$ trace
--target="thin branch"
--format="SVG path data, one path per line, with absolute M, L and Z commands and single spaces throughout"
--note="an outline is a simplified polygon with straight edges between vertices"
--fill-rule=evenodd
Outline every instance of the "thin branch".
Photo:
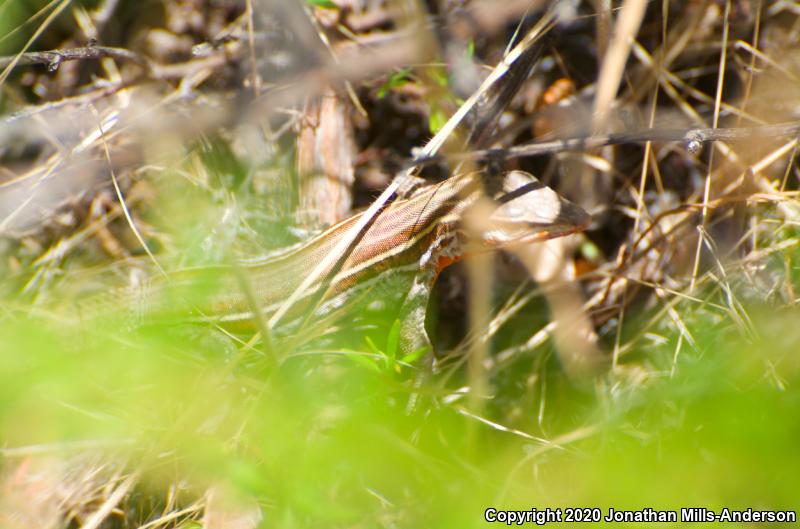
M 577 136 L 560 139 L 528 142 L 506 149 L 484 149 L 446 155 L 424 156 L 416 158 L 407 163 L 410 167 L 427 165 L 447 161 L 481 160 L 494 156 L 507 159 L 531 156 L 541 156 L 566 151 L 589 150 L 611 145 L 642 143 L 650 141 L 657 142 L 682 142 L 690 153 L 698 153 L 703 144 L 709 142 L 751 139 L 756 138 L 800 136 L 800 120 L 786 123 L 751 127 L 721 128 L 672 129 L 649 128 L 631 132 Z
M 62 62 L 78 60 L 97 60 L 107 57 L 133 62 L 144 67 L 148 66 L 146 59 L 134 52 L 123 48 L 99 46 L 88 46 L 85 47 L 45 51 L 27 52 L 11 56 L 0 57 L 0 68 L 4 68 L 12 64 L 19 65 L 35 65 L 40 64 L 47 65 L 48 71 L 55 71 Z

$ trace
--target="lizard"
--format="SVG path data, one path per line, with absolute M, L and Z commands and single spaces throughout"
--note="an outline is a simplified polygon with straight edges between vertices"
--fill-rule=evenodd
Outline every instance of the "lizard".
M 539 241 L 575 233 L 586 228 L 590 218 L 588 214 L 527 173 L 513 170 L 503 175 L 500 182 L 488 186 L 498 175 L 488 178 L 480 172 L 454 176 L 440 183 L 422 187 L 407 198 L 394 201 L 379 212 L 338 269 L 331 268 L 318 280 L 301 293 L 275 329 L 279 334 L 290 335 L 306 329 L 306 323 L 311 319 L 321 326 L 339 321 L 357 307 L 375 303 L 399 306 L 400 332 L 400 350 L 405 353 L 433 348 L 424 326 L 426 309 L 432 286 L 442 269 L 464 257 L 468 236 L 478 236 L 480 247 L 487 249 Z M 301 284 L 305 274 L 324 258 L 361 218 L 364 213 L 358 213 L 323 231 L 305 242 L 264 258 L 245 261 L 235 266 L 217 265 L 186 269 L 171 274 L 171 280 L 154 279 L 126 290 L 139 317 L 144 313 L 174 311 L 170 304 L 177 299 L 166 292 L 171 288 L 181 289 L 210 278 L 215 287 L 204 299 L 193 299 L 190 305 L 191 319 L 235 327 L 252 324 L 254 318 L 269 318 Z M 478 234 L 467 234 L 461 218 L 484 194 L 484 188 L 496 187 L 494 209 L 486 223 L 488 229 Z M 82 314 L 105 312 L 109 302 L 91 298 L 78 306 Z M 236 272 L 242 272 L 252 292 L 244 292 Z M 114 295 L 111 302 L 119 305 L 119 295 Z M 258 303 L 257 314 L 253 312 L 253 302 Z

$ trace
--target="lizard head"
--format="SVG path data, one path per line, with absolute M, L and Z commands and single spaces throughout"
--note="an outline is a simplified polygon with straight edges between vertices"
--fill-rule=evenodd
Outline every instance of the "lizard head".
M 483 231 L 483 238 L 487 244 L 494 246 L 539 241 L 564 236 L 584 230 L 589 225 L 591 218 L 586 211 L 557 194 L 554 190 L 544 185 L 531 175 L 522 171 L 511 171 L 504 176 L 502 191 L 495 198 L 496 207 L 489 217 L 487 229 Z

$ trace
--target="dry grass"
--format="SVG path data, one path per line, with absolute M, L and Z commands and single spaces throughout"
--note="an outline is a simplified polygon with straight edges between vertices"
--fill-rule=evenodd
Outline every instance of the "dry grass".
M 797 463 L 784 442 L 794 426 L 788 406 L 797 399 L 796 333 L 800 207 L 796 161 L 800 100 L 800 12 L 784 1 L 613 2 L 377 2 L 187 1 L 70 3 L 9 1 L 0 9 L 0 194 L 0 327 L 9 340 L 0 349 L 0 440 L 0 525 L 11 527 L 230 527 L 331 525 L 338 526 L 474 525 L 475 512 L 440 514 L 415 487 L 452 501 L 443 484 L 480 482 L 467 496 L 476 513 L 492 501 L 522 508 L 573 501 L 640 506 L 654 497 L 624 488 L 642 463 L 662 448 L 669 454 L 658 468 L 677 479 L 691 479 L 679 461 L 697 444 L 742 469 L 781 468 Z M 300 288 L 277 314 L 248 331 L 107 328 L 67 325 L 73 300 L 193 266 L 249 259 L 291 244 L 360 208 L 374 213 L 406 185 L 491 166 L 529 171 L 593 214 L 587 233 L 468 261 L 442 275 L 427 319 L 436 332 L 436 364 L 396 357 L 390 322 L 351 320 L 321 329 L 307 345 L 284 351 L 277 372 L 266 357 L 275 352 L 271 327 L 301 294 Z M 709 463 L 709 500 L 785 508 L 792 479 L 753 477 L 760 489 L 746 496 L 722 464 Z M 612 497 L 591 483 L 610 468 L 624 468 Z M 356 234 L 306 275 L 309 284 L 353 245 Z M 690 497 L 657 489 L 667 506 L 696 506 Z M 699 424 L 718 432 L 698 440 L 690 432 Z M 630 450 L 627 457 L 606 448 L 609 437 Z M 767 407 L 768 427 L 749 404 L 757 401 Z M 594 471 L 578 471 L 582 458 L 595 456 Z M 585 479 L 578 488 L 565 477 L 571 471 Z M 407 401 L 418 399 L 416 414 L 406 415 Z M 773 444 L 774 454 L 745 455 Z

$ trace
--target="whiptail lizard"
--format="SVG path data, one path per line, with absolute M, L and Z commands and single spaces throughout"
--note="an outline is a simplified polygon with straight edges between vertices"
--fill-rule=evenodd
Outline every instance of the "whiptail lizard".
M 337 272 L 325 274 L 304 292 L 281 319 L 275 330 L 280 334 L 296 332 L 308 320 L 333 324 L 348 316 L 353 308 L 375 302 L 399 308 L 401 351 L 410 352 L 431 346 L 424 327 L 426 308 L 432 285 L 441 270 L 464 256 L 468 236 L 477 237 L 483 248 L 501 247 L 508 244 L 534 242 L 578 232 L 587 226 L 589 217 L 581 208 L 567 201 L 526 173 L 515 171 L 504 175 L 494 202 L 495 207 L 482 233 L 468 235 L 461 221 L 463 214 L 483 196 L 485 184 L 492 179 L 479 173 L 459 176 L 424 188 L 409 198 L 393 202 L 379 213 Z M 262 318 L 268 319 L 300 285 L 306 274 L 326 256 L 359 220 L 362 214 L 357 214 L 323 231 L 303 244 L 264 260 L 244 263 L 238 267 L 251 286 L 250 299 L 243 292 L 231 266 L 218 266 L 178 271 L 168 283 L 159 279 L 130 290 L 133 296 L 130 303 L 138 313 L 173 311 L 169 304 L 177 298 L 168 294 L 169 289 L 190 286 L 201 278 L 212 278 L 217 287 L 207 300 L 191 300 L 193 319 L 203 319 L 222 325 L 239 324 L 253 320 L 252 301 L 258 303 Z M 108 303 L 90 299 L 81 305 L 81 312 L 90 314 L 108 310 Z M 118 294 L 114 304 L 121 304 Z

